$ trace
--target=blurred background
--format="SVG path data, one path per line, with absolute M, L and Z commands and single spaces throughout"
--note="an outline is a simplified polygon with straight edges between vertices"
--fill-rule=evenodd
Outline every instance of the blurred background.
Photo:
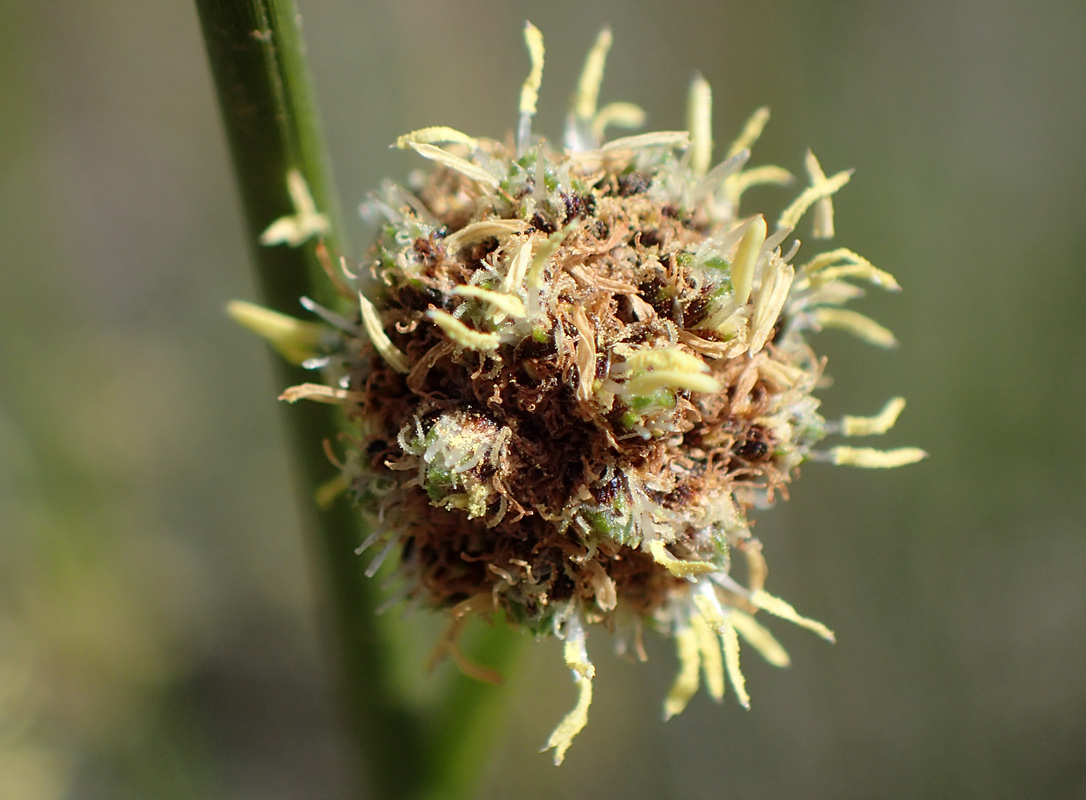
M 715 87 L 715 137 L 722 148 L 762 103 L 774 113 L 753 160 L 801 171 L 807 146 L 830 172 L 854 166 L 855 178 L 836 198 L 838 241 L 897 275 L 904 293 L 872 293 L 862 308 L 896 333 L 902 346 L 887 354 L 830 331 L 817 339 L 836 383 L 823 394 L 826 416 L 875 413 L 892 394 L 910 402 L 886 446 L 920 445 L 932 454 L 924 464 L 885 474 L 809 465 L 786 503 L 757 520 L 772 571 L 768 588 L 837 630 L 836 647 L 784 623 L 772 626 L 794 658 L 786 672 L 746 658 L 752 710 L 697 696 L 683 715 L 663 724 L 661 704 L 677 665 L 669 643 L 650 636 L 647 665 L 617 659 L 605 634 L 590 637 L 599 677 L 590 722 L 559 770 L 537 751 L 575 696 L 555 642 L 529 643 L 508 683 L 482 798 L 1086 797 L 1086 411 L 1086 146 L 1086 4 L 1063 2 L 731 2 L 299 1 L 341 201 L 350 210 L 385 176 L 401 178 L 419 162 L 387 147 L 399 133 L 438 123 L 486 136 L 510 130 L 528 63 L 520 35 L 526 17 L 542 29 L 548 49 L 537 127 L 557 136 L 585 52 L 604 23 L 615 33 L 601 100 L 636 100 L 650 113 L 649 129 L 682 127 L 687 81 L 700 69 Z M 270 358 L 261 343 L 228 322 L 222 307 L 232 297 L 254 299 L 238 204 L 194 8 L 183 2 L 2 0 L 0 45 L 0 798 L 259 798 L 263 800 L 354 797 L 314 610 L 313 572 L 295 510 Z M 434 623 L 392 610 L 389 618 L 426 653 Z M 746 210 L 780 210 L 794 192 L 768 189 L 744 197 Z M 348 234 L 359 257 L 370 233 L 352 214 Z

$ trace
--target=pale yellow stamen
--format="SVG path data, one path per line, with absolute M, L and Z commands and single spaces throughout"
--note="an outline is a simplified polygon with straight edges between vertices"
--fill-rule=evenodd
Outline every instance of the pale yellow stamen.
M 500 314 L 502 319 L 508 316 L 517 319 L 526 317 L 526 310 L 523 301 L 519 298 L 513 295 L 493 291 L 472 285 L 460 285 L 451 290 L 453 295 L 474 297 L 494 307 L 499 313 L 491 315 L 496 317 Z
M 362 392 L 357 392 L 331 387 L 321 384 L 306 383 L 287 388 L 278 399 L 291 403 L 304 399 L 330 404 L 344 404 L 350 402 L 360 402 L 366 400 L 366 394 Z
M 701 574 L 717 571 L 718 567 L 710 562 L 698 561 L 687 561 L 676 558 L 669 553 L 661 540 L 657 539 L 649 542 L 649 549 L 655 562 L 663 566 L 673 575 L 677 577 L 689 577 Z
M 612 35 L 610 29 L 605 27 L 599 34 L 587 56 L 573 101 L 573 113 L 576 118 L 585 122 L 592 120 L 596 113 L 599 93 L 607 55 L 612 43 Z
M 625 354 L 623 368 L 628 373 L 637 373 L 625 383 L 626 392 L 631 395 L 644 396 L 664 387 L 684 389 L 691 391 L 712 393 L 721 391 L 722 387 L 718 380 L 709 375 L 709 367 L 697 356 L 674 347 L 664 348 L 641 348 Z
M 595 378 L 597 353 L 595 332 L 590 326 L 583 307 L 577 304 L 572 311 L 572 320 L 579 335 L 576 345 L 575 352 L 576 363 L 578 371 L 578 384 L 576 394 L 577 398 L 583 402 L 591 398 L 593 382 Z
M 696 634 L 700 653 L 703 677 L 708 692 L 711 698 L 718 702 L 722 700 L 725 692 L 724 671 L 720 644 L 715 633 L 701 616 L 694 614 L 691 618 L 691 625 Z
M 728 677 L 736 693 L 738 702 L 745 708 L 750 709 L 750 698 L 745 688 L 745 679 L 740 668 L 740 650 L 738 638 L 735 630 L 729 617 L 724 619 L 723 625 L 719 632 L 723 648 L 725 665 Z
M 595 668 L 588 660 L 585 648 L 583 631 L 578 622 L 564 645 L 565 664 L 573 671 L 575 683 L 578 689 L 578 699 L 575 706 L 558 725 L 549 738 L 545 749 L 555 749 L 554 764 L 560 765 L 573 739 L 583 728 L 587 721 L 588 710 L 592 700 L 592 680 L 595 674 Z
M 287 186 L 295 214 L 281 217 L 273 222 L 259 237 L 260 244 L 268 246 L 284 243 L 293 247 L 297 247 L 312 237 L 330 231 L 330 223 L 327 216 L 317 212 L 316 205 L 305 179 L 300 170 L 292 169 L 286 174 Z
M 759 371 L 762 377 L 776 384 L 782 388 L 795 386 L 808 375 L 805 371 L 797 367 L 771 360 L 765 360 L 759 364 Z
M 771 256 L 769 265 L 766 269 L 751 318 L 750 351 L 751 355 L 757 354 L 762 348 L 770 335 L 783 307 L 794 277 L 794 268 L 775 256 Z
M 508 271 L 500 286 L 502 292 L 507 293 L 521 289 L 525 276 L 532 261 L 532 242 L 529 238 L 518 247 L 510 263 Z
M 496 177 L 482 168 L 462 158 L 453 155 L 442 149 L 429 144 L 409 141 L 408 146 L 422 156 L 455 171 L 476 182 L 485 186 L 496 188 L 500 187 L 500 180 Z
M 712 95 L 710 85 L 701 74 L 697 73 L 691 83 L 688 95 L 687 120 L 691 143 L 690 158 L 690 167 L 694 174 L 700 176 L 707 172 L 711 162 L 713 144 L 712 137 Z
M 790 665 L 790 659 L 786 651 L 769 631 L 761 625 L 751 616 L 734 608 L 731 613 L 731 621 L 733 626 L 740 635 L 773 666 L 786 667 Z
M 635 396 L 646 396 L 662 388 L 671 388 L 706 393 L 716 393 L 722 391 L 722 386 L 719 381 L 711 376 L 676 370 L 657 370 L 637 376 L 625 384 L 626 389 L 629 394 Z
M 773 165 L 765 165 L 740 172 L 729 176 L 725 179 L 724 186 L 726 195 L 731 202 L 737 204 L 746 190 L 752 186 L 761 185 L 784 185 L 790 183 L 793 177 L 789 171 L 781 167 Z
M 739 242 L 731 268 L 731 281 L 734 294 L 734 302 L 740 305 L 745 304 L 749 298 L 753 282 L 755 267 L 759 257 L 761 248 L 766 236 L 767 228 L 764 218 L 759 214 L 751 222 Z
M 407 149 L 412 144 L 463 144 L 473 149 L 479 144 L 476 139 L 455 129 L 444 126 L 432 126 L 407 133 L 397 138 L 394 147 L 401 149 Z
M 832 177 L 813 185 L 800 194 L 782 213 L 777 223 L 777 228 L 794 227 L 809 207 L 819 200 L 833 195 L 850 180 L 852 173 L 851 169 L 837 173 Z
M 768 566 L 762 551 L 762 546 L 760 541 L 751 537 L 748 529 L 744 529 L 743 534 L 746 538 L 741 549 L 747 565 L 748 578 L 747 582 L 751 591 L 757 591 L 762 589 L 768 574 Z
M 299 320 L 291 316 L 244 301 L 235 301 L 227 303 L 227 311 L 234 320 L 251 331 L 266 339 L 289 363 L 299 365 L 318 354 L 318 348 L 327 329 L 323 324 Z
M 726 158 L 730 158 L 742 151 L 750 149 L 760 136 L 770 116 L 770 111 L 768 107 L 761 107 L 749 118 L 739 136 L 730 146 L 727 152 Z
M 405 354 L 395 347 L 383 329 L 381 322 L 374 306 L 363 294 L 359 293 L 360 310 L 364 329 L 378 354 L 396 371 L 405 374 L 410 371 L 410 365 Z
M 816 201 L 814 211 L 813 234 L 816 239 L 829 239 L 834 237 L 834 214 L 831 196 L 826 196 Z M 806 153 L 805 166 L 812 186 L 821 184 L 827 180 L 818 160 L 810 149 Z
M 514 219 L 508 220 L 501 219 L 497 220 L 484 220 L 469 224 L 444 239 L 444 248 L 449 255 L 454 255 L 465 246 L 491 238 L 504 239 L 517 233 L 523 232 L 527 227 L 527 223 L 521 220 Z
M 540 288 L 542 281 L 543 269 L 548 261 L 561 245 L 567 236 L 580 226 L 580 220 L 574 219 L 561 229 L 551 234 L 534 249 L 534 253 L 526 277 L 526 283 L 529 288 Z
M 617 590 L 615 582 L 608 574 L 602 565 L 598 561 L 592 560 L 586 566 L 589 576 L 589 581 L 594 592 L 594 596 L 597 604 L 602 611 L 607 612 L 615 609 L 618 601 Z
M 841 431 L 846 436 L 856 436 L 881 435 L 893 427 L 906 404 L 905 398 L 896 397 L 888 401 L 882 410 L 876 415 L 868 417 L 845 415 L 841 421 Z
M 801 274 L 809 281 L 828 282 L 840 278 L 857 277 L 888 290 L 897 291 L 901 288 L 893 275 L 877 268 L 868 260 L 846 248 L 838 248 L 816 256 L 801 268 Z M 847 262 L 841 266 L 837 263 L 842 261 Z
M 496 349 L 500 343 L 500 338 L 498 334 L 475 331 L 447 312 L 437 309 L 430 309 L 427 314 L 444 332 L 449 338 L 458 344 L 467 348 L 480 351 L 488 351 Z
M 633 372 L 649 369 L 664 369 L 693 372 L 709 372 L 709 367 L 696 356 L 674 347 L 665 348 L 639 348 L 624 354 L 624 366 L 628 371 Z M 621 345 L 615 348 L 617 352 L 621 352 Z
M 634 104 L 626 102 L 614 102 L 605 106 L 597 113 L 592 122 L 591 131 L 596 141 L 602 140 L 609 126 L 614 125 L 629 129 L 640 127 L 645 122 L 646 114 L 642 108 Z
M 835 642 L 835 637 L 832 631 L 821 623 L 799 615 L 792 606 L 785 601 L 762 590 L 758 590 L 751 593 L 749 600 L 754 606 L 814 632 L 821 637 L 831 642 Z
M 665 721 L 682 712 L 698 689 L 701 648 L 698 634 L 692 626 L 677 631 L 675 635 L 676 649 L 680 664 L 679 672 L 665 699 L 664 708 Z
M 900 467 L 920 461 L 927 457 L 927 453 L 919 448 L 908 447 L 889 450 L 880 450 L 872 448 L 856 448 L 844 446 L 840 446 L 831 449 L 828 454 L 831 462 L 835 464 L 875 469 Z
M 616 139 L 603 145 L 600 151 L 609 152 L 623 150 L 631 150 L 644 149 L 656 147 L 681 148 L 687 147 L 690 142 L 690 134 L 686 131 L 662 131 L 642 134 Z
M 533 116 L 536 112 L 538 93 L 541 84 L 544 61 L 544 45 L 542 35 L 538 28 L 530 22 L 526 22 L 524 33 L 525 40 L 529 53 L 531 68 L 529 75 L 524 82 L 521 92 L 519 110 L 521 115 Z
M 834 328 L 844 330 L 869 343 L 881 347 L 888 348 L 896 346 L 897 342 L 892 332 L 864 315 L 851 310 L 834 308 L 817 308 L 812 313 L 812 318 L 817 328 Z
M 694 603 L 705 622 L 712 630 L 718 633 L 722 630 L 725 622 L 725 614 L 711 585 L 701 584 L 694 596 Z

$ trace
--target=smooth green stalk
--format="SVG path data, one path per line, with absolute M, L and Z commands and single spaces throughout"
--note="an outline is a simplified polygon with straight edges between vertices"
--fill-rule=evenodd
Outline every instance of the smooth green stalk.
M 291 167 L 302 171 L 317 204 L 334 222 L 327 244 L 335 247 L 337 224 L 321 139 L 296 25 L 293 4 L 287 0 L 196 0 L 244 208 L 247 239 L 264 304 L 293 315 L 303 294 L 330 303 L 328 286 L 311 247 L 261 247 L 256 240 L 270 222 L 293 211 L 284 178 Z M 303 404 L 286 410 L 304 526 L 314 534 L 308 539 L 317 564 L 320 614 L 339 663 L 339 684 L 343 699 L 342 715 L 359 747 L 367 770 L 383 796 L 395 797 L 403 787 L 404 754 L 418 751 L 419 725 L 405 710 L 395 691 L 389 647 L 375 618 L 376 586 L 367 580 L 353 551 L 360 539 L 359 520 L 343 503 L 323 513 L 316 506 L 313 493 L 333 474 L 318 444 L 337 430 L 333 409 L 315 404 Z M 305 381 L 307 374 L 276 358 L 277 378 L 283 387 Z
M 321 617 L 338 663 L 343 716 L 377 796 L 390 799 L 468 796 L 487 751 L 498 691 L 457 675 L 435 708 L 426 713 L 415 712 L 396 679 L 396 649 L 375 616 L 379 587 L 362 573 L 363 563 L 352 551 L 362 539 L 360 518 L 342 501 L 326 512 L 317 509 L 313 494 L 334 474 L 320 449 L 321 440 L 334 436 L 340 423 L 332 408 L 311 402 L 286 409 L 303 517 L 318 570 Z M 290 168 L 301 171 L 319 208 L 333 223 L 324 240 L 333 251 L 340 247 L 338 215 L 292 0 L 196 0 L 244 208 L 247 240 L 265 305 L 295 315 L 302 295 L 332 307 L 336 300 L 311 247 L 262 247 L 256 242 L 270 222 L 294 212 L 284 179 Z M 481 659 L 494 666 L 506 666 L 517 638 L 498 627 L 475 637 Z M 276 359 L 280 386 L 302 383 L 311 376 Z

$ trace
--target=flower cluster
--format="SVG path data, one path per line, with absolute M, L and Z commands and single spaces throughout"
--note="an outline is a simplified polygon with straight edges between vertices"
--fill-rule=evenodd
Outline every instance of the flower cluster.
M 811 153 L 805 163 L 809 182 L 771 228 L 762 215 L 740 214 L 740 200 L 750 186 L 792 180 L 779 166 L 747 167 L 750 151 L 769 115 L 759 109 L 716 167 L 712 165 L 711 89 L 699 75 L 691 83 L 687 129 L 606 139 L 608 127 L 640 125 L 642 110 L 625 102 L 596 107 L 610 34 L 604 30 L 589 54 L 560 148 L 533 134 L 532 123 L 543 66 L 543 38 L 530 24 L 525 32 L 533 68 L 522 90 L 519 129 L 505 141 L 478 138 L 441 126 L 414 131 L 396 142 L 429 162 L 431 170 L 407 189 L 388 183 L 365 207 L 381 226 L 378 240 L 364 265 L 328 264 L 329 274 L 352 311 L 342 314 L 305 302 L 326 324 L 302 323 L 237 303 L 235 314 L 276 341 L 286 356 L 323 370 L 326 382 L 292 387 L 283 396 L 341 403 L 353 431 L 335 458 L 342 471 L 341 486 L 374 526 L 361 550 L 381 546 L 368 571 L 396 552 L 405 595 L 452 613 L 456 631 L 469 616 L 499 613 L 513 626 L 565 640 L 565 657 L 580 691 L 578 702 L 550 737 L 557 763 L 586 721 L 595 671 L 586 651 L 586 630 L 595 623 L 616 630 L 621 644 L 643 659 L 643 627 L 674 637 L 682 668 L 664 704 L 667 717 L 680 712 L 701 683 L 719 701 L 728 678 L 741 705 L 749 703 L 738 661 L 740 637 L 775 665 L 787 664 L 787 654 L 755 616 L 760 609 L 832 639 L 832 632 L 766 591 L 762 546 L 750 531 L 749 511 L 772 504 L 807 459 L 867 467 L 893 467 L 920 459 L 921 451 L 816 446 L 827 434 L 876 435 L 890 429 L 905 402 L 894 398 L 878 416 L 824 420 L 815 396 L 826 362 L 808 346 L 808 335 L 827 327 L 844 328 L 881 347 L 895 342 L 888 330 L 843 305 L 862 294 L 854 280 L 896 291 L 895 279 L 848 249 L 829 249 L 796 267 L 795 225 L 810 210 L 816 239 L 833 236 L 832 195 L 848 181 L 848 171 L 827 177 Z M 291 177 L 298 214 L 275 222 L 265 241 L 298 244 L 325 225 L 296 174 Z M 449 635 L 441 646 L 471 672 L 472 668 Z M 745 585 L 730 574 L 735 558 L 744 561 Z

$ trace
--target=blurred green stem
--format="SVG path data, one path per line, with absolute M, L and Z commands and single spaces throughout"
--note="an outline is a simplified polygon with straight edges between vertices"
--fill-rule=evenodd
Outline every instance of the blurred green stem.
M 376 618 L 377 586 L 362 573 L 362 562 L 352 552 L 362 537 L 359 517 L 342 501 L 328 511 L 319 511 L 313 499 L 316 489 L 333 476 L 319 443 L 335 435 L 339 423 L 333 409 L 313 402 L 286 408 L 304 525 L 313 535 L 310 542 L 318 568 L 321 618 L 338 661 L 343 717 L 377 796 L 388 799 L 469 796 L 497 722 L 493 710 L 498 691 L 458 675 L 431 714 L 417 714 L 395 678 L 395 649 Z M 342 248 L 337 210 L 292 0 L 196 0 L 204 37 L 244 207 L 247 240 L 264 304 L 274 309 L 296 315 L 300 296 L 308 296 L 327 306 L 336 305 L 332 290 L 316 259 L 313 245 L 259 247 L 258 236 L 271 222 L 294 211 L 286 186 L 286 172 L 297 168 L 306 179 L 317 206 L 333 223 L 325 242 L 333 252 Z M 507 666 L 517 637 L 498 626 L 478 636 L 478 651 L 491 666 Z M 278 379 L 283 387 L 304 382 L 311 376 L 278 360 Z

